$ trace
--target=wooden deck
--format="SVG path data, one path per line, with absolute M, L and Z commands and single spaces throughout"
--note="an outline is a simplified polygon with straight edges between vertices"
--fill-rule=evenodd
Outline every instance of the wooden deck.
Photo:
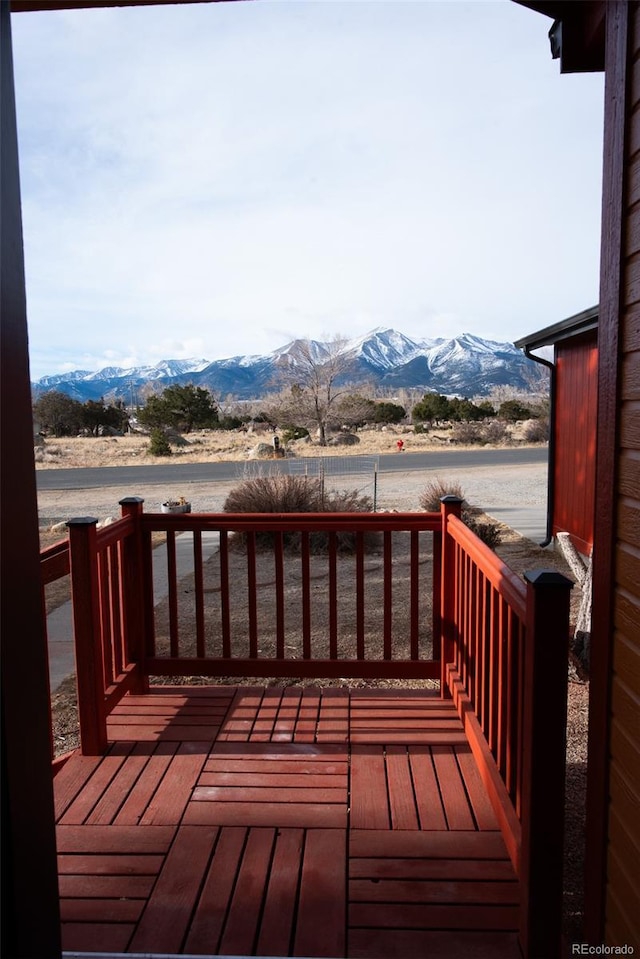
M 214 687 L 153 687 L 149 696 L 127 696 L 109 718 L 110 751 L 103 757 L 72 756 L 54 778 L 64 950 L 258 956 L 403 957 L 502 959 L 520 956 L 516 940 L 519 887 L 454 706 L 424 691 Z

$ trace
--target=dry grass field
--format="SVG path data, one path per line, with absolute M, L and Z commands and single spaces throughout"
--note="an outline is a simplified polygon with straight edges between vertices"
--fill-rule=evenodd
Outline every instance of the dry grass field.
M 271 444 L 274 434 L 269 430 L 242 431 L 199 430 L 182 437 L 183 445 L 173 445 L 171 458 L 155 457 L 148 452 L 149 437 L 141 434 L 130 434 L 120 437 L 97 437 L 48 438 L 36 452 L 36 469 L 149 465 L 166 462 L 189 463 L 231 461 L 249 461 L 252 457 L 252 452 L 259 443 Z M 398 440 L 403 441 L 405 451 L 416 452 L 449 448 L 452 432 L 445 427 L 426 433 L 417 433 L 409 426 L 365 428 L 356 434 L 358 442 L 352 445 L 330 445 L 322 448 L 316 443 L 303 440 L 292 442 L 288 448 L 294 456 L 376 455 L 396 453 Z M 509 430 L 510 442 L 521 443 L 524 423 Z M 457 444 L 455 448 L 466 448 Z

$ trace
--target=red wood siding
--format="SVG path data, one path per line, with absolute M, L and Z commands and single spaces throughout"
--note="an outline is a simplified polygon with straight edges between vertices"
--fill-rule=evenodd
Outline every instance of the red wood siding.
M 597 349 L 597 333 L 594 331 L 556 345 L 556 411 L 555 434 L 556 451 L 554 480 L 553 533 L 569 532 L 576 547 L 585 554 L 589 554 L 593 543 L 595 480 L 595 464 L 598 354 Z
M 589 768 L 590 785 L 587 848 L 588 918 L 590 939 L 613 945 L 637 945 L 640 941 L 640 885 L 637 880 L 640 847 L 640 277 L 640 4 L 611 3 L 607 5 L 607 72 L 605 92 L 605 133 L 603 230 L 599 343 L 598 449 L 596 514 L 598 519 L 594 545 L 594 598 Z M 604 826 L 604 836 L 598 837 L 598 822 Z

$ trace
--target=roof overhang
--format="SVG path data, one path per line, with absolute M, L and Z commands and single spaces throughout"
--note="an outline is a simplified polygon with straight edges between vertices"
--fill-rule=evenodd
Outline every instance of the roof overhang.
M 554 19 L 549 34 L 553 59 L 560 59 L 560 73 L 599 72 L 604 70 L 606 0 L 513 0 L 520 5 Z
M 515 347 L 527 351 L 535 350 L 547 346 L 554 345 L 560 341 L 579 336 L 598 328 L 599 306 L 597 305 L 547 327 L 539 331 L 526 336 L 514 342 Z

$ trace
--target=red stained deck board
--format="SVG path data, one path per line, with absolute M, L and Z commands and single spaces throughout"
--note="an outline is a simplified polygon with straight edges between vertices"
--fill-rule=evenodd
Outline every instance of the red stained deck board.
M 298 920 L 295 938 L 294 955 L 339 957 L 346 954 L 345 932 L 346 928 L 346 857 L 347 851 L 346 832 L 342 830 L 312 830 L 307 831 L 304 853 L 298 909 Z
M 350 833 L 350 857 L 362 858 L 384 857 L 393 858 L 477 859 L 507 860 L 508 856 L 502 836 L 496 832 L 459 831 L 425 832 L 352 829 Z
M 254 943 L 257 937 L 264 893 L 267 882 L 275 833 L 274 829 L 260 829 L 251 831 L 248 837 L 242 861 L 237 876 L 233 899 L 229 909 L 219 949 L 223 955 L 249 955 L 253 953 Z
M 497 830 L 499 826 L 496 816 L 488 796 L 469 746 L 456 748 L 456 756 L 477 824 L 479 830 Z
M 82 789 L 60 817 L 59 822 L 66 824 L 80 824 L 85 822 L 124 762 L 133 747 L 132 744 L 117 744 L 112 746 L 110 751 L 94 769 L 93 773 L 85 783 Z
M 464 881 L 422 880 L 377 880 L 356 879 L 349 882 L 349 898 L 351 902 L 373 902 L 475 904 L 518 904 L 518 888 L 515 882 Z
M 206 759 L 207 754 L 198 743 L 182 743 L 170 763 L 165 775 L 140 820 L 142 824 L 178 824 L 180 821 Z
M 130 939 L 135 929 L 135 925 L 129 924 L 91 922 L 89 923 L 63 923 L 61 929 L 62 949 L 67 952 L 111 952 L 119 954 L 125 952 Z
M 268 956 L 282 956 L 289 955 L 295 926 L 298 890 L 304 839 L 304 831 L 300 829 L 278 830 L 265 898 L 263 915 L 257 945 L 257 954 Z
M 72 899 L 62 899 L 60 901 L 61 919 L 63 923 L 77 922 L 82 923 L 134 923 L 138 921 L 146 904 L 145 900 L 123 899 L 86 899 L 82 898 Z
M 441 930 L 385 930 L 377 929 L 350 929 L 348 944 L 348 953 L 351 959 L 366 959 L 383 956 L 388 959 L 463 959 L 522 959 L 515 932 L 488 932 Z
M 418 819 L 407 752 L 403 747 L 395 746 L 389 746 L 386 753 L 387 778 L 392 829 L 419 829 Z
M 185 952 L 194 954 L 217 953 L 229 906 L 235 886 L 237 873 L 242 857 L 248 830 L 244 828 L 225 828 L 221 830 L 202 890 L 185 943 Z
M 432 756 L 438 779 L 440 791 L 449 830 L 467 830 L 475 828 L 475 823 L 457 761 L 453 747 L 435 744 L 431 748 Z
M 67 875 L 114 875 L 118 876 L 137 875 L 157 875 L 163 863 L 163 857 L 159 855 L 103 855 L 95 854 L 89 855 L 58 855 L 58 871 L 60 876 Z
M 284 760 L 288 762 L 306 762 L 310 760 L 318 762 L 347 761 L 347 751 L 345 747 L 340 745 L 316 744 L 293 744 L 280 748 L 276 745 L 257 743 L 247 743 L 240 746 L 230 743 L 221 742 L 215 745 L 211 753 L 210 760 L 216 760 L 225 758 L 242 760 L 252 757 L 263 757 L 270 760 Z
M 241 770 L 234 772 L 203 772 L 200 777 L 198 783 L 199 787 L 264 787 L 275 787 L 279 788 L 294 787 L 302 789 L 343 789 L 345 796 L 349 778 L 345 775 L 333 775 L 327 772 L 323 775 L 314 775 L 303 772 L 264 772 L 259 768 L 252 772 Z
M 188 807 L 184 815 L 183 822 L 190 825 L 224 825 L 277 827 L 346 828 L 347 810 L 346 803 L 337 804 L 308 802 L 302 803 L 277 802 L 273 803 L 229 802 L 223 803 L 201 802 L 192 802 Z
M 146 899 L 149 895 L 155 881 L 155 876 L 89 876 L 84 874 L 77 876 L 64 875 L 59 877 L 59 885 L 60 895 L 64 898 L 83 898 Z
M 56 830 L 56 838 L 58 854 L 88 854 L 97 853 L 101 855 L 112 854 L 165 854 L 174 838 L 175 827 L 154 825 L 148 826 L 75 826 L 59 825 Z
M 351 761 L 351 806 L 350 823 L 351 829 L 382 830 L 388 829 L 390 825 L 384 754 L 382 747 L 372 746 L 353 747 Z
M 113 821 L 116 825 L 134 825 L 140 822 L 149 804 L 165 774 L 178 747 L 178 743 L 168 743 L 163 742 L 155 744 L 143 744 L 153 750 L 153 754 L 149 758 L 140 774 L 126 797 Z
M 136 952 L 176 953 L 181 951 L 182 944 L 187 934 L 190 920 L 217 835 L 218 829 L 191 828 L 187 826 L 179 829 L 164 866 L 131 943 L 130 950 Z
M 206 779 L 234 777 L 238 774 L 258 774 L 262 776 L 291 776 L 300 780 L 300 784 L 318 777 L 318 782 L 326 783 L 326 775 L 341 777 L 346 783 L 349 767 L 346 761 L 346 754 L 341 758 L 345 761 L 335 760 L 319 760 L 307 759 L 303 756 L 292 756 L 293 762 L 286 758 L 269 758 L 268 754 L 261 758 L 249 759 L 225 758 L 217 753 L 206 761 L 200 780 L 203 784 L 209 784 Z
M 354 903 L 349 908 L 349 923 L 351 928 L 393 929 L 454 930 L 462 929 L 473 930 L 499 930 L 516 931 L 518 927 L 518 907 L 514 905 L 501 905 L 488 907 L 484 905 L 431 905 L 407 903 Z
M 160 741 L 182 742 L 187 738 L 191 741 L 197 741 L 210 745 L 215 741 L 219 725 L 185 725 L 159 722 L 150 724 L 135 724 L 128 722 L 120 724 L 111 720 L 108 724 L 108 737 L 111 742 L 115 742 L 132 740 L 153 742 Z
M 200 786 L 195 789 L 192 798 L 192 802 L 203 802 L 226 803 L 230 802 L 259 803 L 334 803 L 347 802 L 346 788 L 317 788 L 313 790 L 291 786 L 273 787 L 261 786 L 241 785 L 239 786 Z
M 515 876 L 511 862 L 507 860 L 467 859 L 454 860 L 440 859 L 428 859 L 350 858 L 349 878 L 394 879 L 439 879 L 513 881 Z
M 75 754 L 72 762 L 67 762 L 56 774 L 53 781 L 56 821 L 62 816 L 68 807 L 76 798 L 101 762 L 103 757 L 92 757 Z
M 436 744 L 445 745 L 466 744 L 467 742 L 464 732 L 454 731 L 430 730 L 423 727 L 413 730 L 391 728 L 387 729 L 353 730 L 350 736 L 350 742 L 356 744 L 364 743 L 377 744 Z
M 414 793 L 421 830 L 443 830 L 447 828 L 447 823 L 443 807 L 430 749 L 425 745 L 415 745 L 408 748 Z

